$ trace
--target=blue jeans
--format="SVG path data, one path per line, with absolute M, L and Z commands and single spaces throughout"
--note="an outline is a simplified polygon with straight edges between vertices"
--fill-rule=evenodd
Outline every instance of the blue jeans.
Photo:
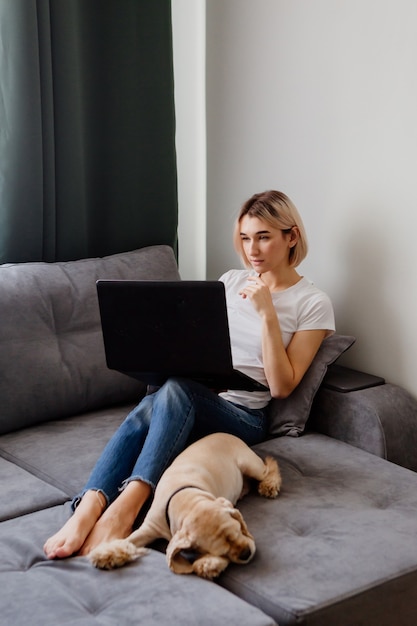
M 129 414 L 108 443 L 96 464 L 81 494 L 74 499 L 73 504 L 74 509 L 87 490 L 97 490 L 104 494 L 108 504 L 114 501 L 125 485 L 132 480 L 142 480 L 154 489 L 163 472 L 176 456 L 191 442 L 215 432 L 226 432 L 238 436 L 249 445 L 255 445 L 266 438 L 266 409 L 251 409 L 236 405 L 220 397 L 214 392 L 200 384 L 186 379 L 171 378 L 155 393 L 144 397 L 138 405 Z

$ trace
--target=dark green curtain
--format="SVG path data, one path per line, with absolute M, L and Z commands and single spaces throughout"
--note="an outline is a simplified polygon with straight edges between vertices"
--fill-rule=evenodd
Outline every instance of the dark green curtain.
M 8 262 L 69 260 L 116 253 L 158 243 L 166 243 L 176 248 L 177 224 L 177 200 L 172 51 L 171 8 L 169 0 L 0 0 L 0 263 Z

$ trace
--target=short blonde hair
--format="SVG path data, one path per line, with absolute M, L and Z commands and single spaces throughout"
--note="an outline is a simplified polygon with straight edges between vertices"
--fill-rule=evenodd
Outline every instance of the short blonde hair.
M 289 256 L 289 262 L 291 267 L 297 267 L 304 259 L 308 252 L 308 243 L 304 225 L 297 209 L 289 197 L 280 191 L 271 190 L 255 194 L 248 200 L 243 205 L 236 220 L 233 241 L 236 250 L 241 257 L 243 262 L 246 267 L 252 267 L 245 254 L 240 234 L 240 226 L 242 218 L 247 215 L 251 217 L 256 217 L 264 221 L 274 228 L 289 232 L 293 227 L 297 227 L 299 234 L 299 238 L 296 244 L 290 249 Z

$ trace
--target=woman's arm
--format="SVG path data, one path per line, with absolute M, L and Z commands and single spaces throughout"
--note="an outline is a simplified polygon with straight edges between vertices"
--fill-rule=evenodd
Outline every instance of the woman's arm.
M 286 398 L 299 383 L 313 360 L 327 332 L 325 329 L 299 331 L 294 334 L 287 348 L 283 344 L 279 320 L 275 310 L 269 289 L 260 278 L 247 285 L 240 294 L 244 297 L 249 297 L 253 305 L 261 317 L 262 323 L 262 350 L 265 374 L 267 379 L 271 394 L 273 398 Z
M 326 330 L 311 330 L 299 331 L 294 334 L 286 350 L 282 342 L 277 314 L 275 312 L 275 321 L 279 331 L 274 328 L 274 321 L 262 320 L 262 347 L 265 372 L 272 398 L 285 398 L 292 392 L 299 383 L 313 360 L 326 334 Z

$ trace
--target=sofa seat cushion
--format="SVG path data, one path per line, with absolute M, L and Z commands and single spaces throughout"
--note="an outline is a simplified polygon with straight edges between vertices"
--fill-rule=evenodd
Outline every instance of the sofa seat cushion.
M 70 499 L 79 492 L 85 483 L 91 470 L 107 442 L 135 404 L 128 404 L 83 414 L 60 420 L 54 420 L 15 432 L 0 436 L 0 456 L 26 470 L 27 476 L 31 474 L 66 494 Z M 36 498 L 36 489 L 31 497 Z
M 56 488 L 46 483 L 38 478 L 1 457 L 0 459 L 0 482 L 2 489 L 0 508 L 0 522 L 44 508 L 51 507 L 65 502 L 68 498 L 67 494 Z
M 96 287 L 97 279 L 152 279 L 179 280 L 178 268 L 172 249 L 167 246 L 152 246 L 147 248 L 106 257 L 54 263 L 27 263 L 0 266 L 0 391 L 2 406 L 0 417 L 0 433 L 4 433 L 37 423 L 128 401 L 136 397 L 144 384 L 106 367 Z
M 220 578 L 221 584 L 241 597 L 258 606 L 273 617 L 281 626 L 305 624 L 319 626 L 364 624 L 371 626 L 413 625 L 417 623 L 417 605 L 415 598 L 417 577 L 417 474 L 354 447 L 319 434 L 312 433 L 298 438 L 283 437 L 265 442 L 254 448 L 262 455 L 273 454 L 280 464 L 283 479 L 282 494 L 274 501 L 251 494 L 240 502 L 239 507 L 256 541 L 257 552 L 253 561 L 246 567 L 230 566 Z
M 49 561 L 44 558 L 42 548 L 45 538 L 54 532 L 63 522 L 67 513 L 66 506 L 61 506 L 0 524 L 0 623 L 7 625 L 55 626 L 59 624 L 79 624 L 85 626 L 130 626 L 154 624 L 169 626 L 176 624 L 183 626 L 213 626 L 213 624 L 249 626 L 274 626 L 274 621 L 260 610 L 250 605 L 213 583 L 196 577 L 175 575 L 168 568 L 164 555 L 152 550 L 139 561 L 118 570 L 104 571 L 95 569 L 85 557 L 75 557 L 59 561 Z

